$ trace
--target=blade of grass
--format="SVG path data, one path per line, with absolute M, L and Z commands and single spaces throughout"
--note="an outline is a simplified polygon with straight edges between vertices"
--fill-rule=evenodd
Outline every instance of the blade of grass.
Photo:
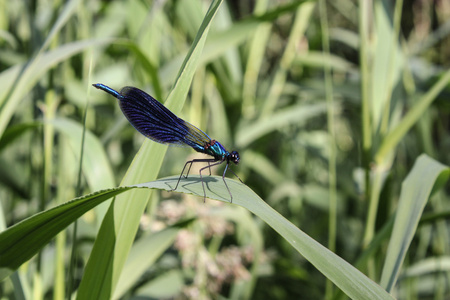
M 63 135 L 59 140 L 58 150 L 59 154 L 58 156 L 59 160 L 57 166 L 58 187 L 56 197 L 58 204 L 62 204 L 68 199 L 74 197 L 75 191 L 72 185 L 70 178 L 73 173 L 67 162 L 71 160 L 71 151 L 69 142 L 66 142 L 65 138 Z M 65 264 L 66 260 L 66 249 L 67 233 L 63 232 L 56 236 L 55 246 L 56 250 L 55 259 L 54 299 L 65 299 L 66 285 L 66 268 Z
M 375 162 L 379 165 L 384 165 L 390 151 L 394 150 L 397 145 L 411 128 L 421 117 L 424 111 L 428 108 L 438 95 L 450 82 L 450 70 L 449 70 L 443 74 L 443 75 L 424 96 L 422 96 L 408 112 L 400 122 L 383 140 L 375 156 Z
M 389 293 L 393 288 L 397 280 L 400 270 L 408 249 L 414 236 L 425 206 L 435 185 L 447 181 L 450 174 L 450 168 L 436 161 L 425 155 L 421 155 L 416 161 L 413 168 L 403 183 L 392 234 L 389 244 L 380 283 Z
M 180 229 L 185 227 L 193 221 L 193 219 L 188 220 L 164 229 L 160 231 L 146 236 L 140 239 L 134 244 L 126 261 L 114 294 L 112 299 L 119 299 L 137 282 L 142 275 L 173 243 Z
M 303 3 L 297 9 L 293 26 L 290 32 L 288 41 L 275 74 L 268 93 L 263 105 L 259 119 L 261 120 L 271 116 L 276 107 L 280 96 L 285 86 L 288 72 L 298 52 L 297 50 L 298 44 L 301 40 L 309 24 L 309 21 L 316 3 L 307 1 Z
M 327 124 L 329 144 L 328 178 L 329 180 L 329 209 L 328 240 L 328 247 L 332 252 L 336 251 L 337 216 L 337 210 L 336 169 L 336 157 L 335 134 L 334 110 L 333 87 L 331 75 L 331 68 L 326 64 L 324 68 L 325 82 L 325 86 L 327 109 Z M 322 44 L 324 52 L 324 56 L 329 60 L 330 52 L 329 38 L 327 9 L 325 0 L 319 0 L 320 20 L 322 35 Z M 326 298 L 331 299 L 333 288 L 331 281 L 327 281 L 326 288 Z
M 399 48 L 398 37 L 395 32 L 392 19 L 393 13 L 389 6 L 383 4 L 382 2 L 376 1 L 373 6 L 374 30 L 374 35 L 376 38 L 372 52 L 372 57 L 370 85 L 371 85 L 371 98 L 370 109 L 373 133 L 382 137 L 388 129 L 389 125 L 393 126 L 391 113 L 392 108 L 391 99 L 393 96 L 393 90 L 399 83 L 401 71 L 404 63 L 403 54 Z
M 270 22 L 283 15 L 289 13 L 298 6 L 309 1 L 295 1 L 286 5 L 281 6 L 262 15 L 252 16 L 241 21 L 233 24 L 229 29 L 211 34 L 207 39 L 200 64 L 205 64 L 210 62 L 222 55 L 228 50 L 238 45 L 243 42 L 257 29 L 259 25 L 265 22 Z M 184 52 L 162 67 L 160 74 L 160 78 L 167 78 L 168 83 L 173 82 L 170 79 L 175 77 L 175 73 L 185 56 Z
M 139 225 L 140 218 L 147 204 L 150 195 L 149 191 L 133 191 L 129 194 L 116 198 L 110 207 L 101 227 L 77 294 L 78 299 L 96 298 L 101 299 L 109 299 L 113 294 Z M 201 58 L 204 45 L 211 22 L 222 1 L 213 1 L 179 72 L 176 83 L 165 104 L 168 108 L 176 114 L 180 111 L 183 105 L 193 77 Z M 121 184 L 131 184 L 155 179 L 161 166 L 167 147 L 147 140 L 136 155 Z
M 30 90 L 42 76 L 46 72 L 60 62 L 72 56 L 77 54 L 90 47 L 104 45 L 110 43 L 111 39 L 97 39 L 93 40 L 79 41 L 61 46 L 56 49 L 47 52 L 23 65 L 17 65 L 6 70 L 0 73 L 0 136 L 2 136 L 8 123 L 21 102 L 21 100 Z
M 384 42 L 382 47 L 383 47 L 389 51 L 388 66 L 387 72 L 386 86 L 383 90 L 385 90 L 385 101 L 383 101 L 383 108 L 380 125 L 380 132 L 383 136 L 387 132 L 391 117 L 391 102 L 394 88 L 398 83 L 400 79 L 401 70 L 404 69 L 404 54 L 402 53 L 398 42 L 399 38 L 400 23 L 402 14 L 403 0 L 400 0 L 395 2 L 395 7 L 393 15 L 393 21 L 392 28 L 389 27 L 390 31 L 387 36 L 390 36 L 390 41 L 387 46 Z
M 8 100 L 4 99 L 0 94 L 0 101 L 1 105 L 0 110 L 0 136 L 2 135 L 8 123 L 20 101 L 20 98 L 26 93 L 22 90 L 25 85 L 29 85 L 29 80 L 33 81 L 33 79 L 41 79 L 33 76 L 33 73 L 41 71 L 41 70 L 35 68 L 44 55 L 44 51 L 49 47 L 51 41 L 70 18 L 74 12 L 79 0 L 71 0 L 66 2 L 61 14 L 58 15 L 58 18 L 53 26 L 46 39 L 35 56 L 26 64 L 20 67 L 20 72 L 18 76 L 10 79 L 12 84 L 8 86 L 8 88 L 4 90 L 6 97 L 10 96 Z
M 296 57 L 293 63 L 294 65 L 307 66 L 315 68 L 323 68 L 328 67 L 334 71 L 350 73 L 354 73 L 355 65 L 351 62 L 337 55 L 331 53 L 328 55 L 326 55 L 322 52 L 312 50 L 301 55 Z
M 244 127 L 242 125 L 236 135 L 236 147 L 244 148 L 260 137 L 268 133 L 293 123 L 297 124 L 302 124 L 306 123 L 308 119 L 318 116 L 326 111 L 326 103 L 318 103 L 320 104 L 304 105 L 300 105 L 291 107 L 278 111 L 266 119 L 261 119 L 254 123 Z
M 86 129 L 86 121 L 88 113 L 89 105 L 89 91 L 88 96 L 85 104 L 83 117 L 82 124 L 82 131 L 79 142 L 80 142 L 80 154 L 78 162 L 78 168 L 76 186 L 76 193 L 77 195 L 81 194 L 82 188 L 82 183 L 83 163 L 85 155 Z M 69 263 L 68 276 L 67 291 L 68 299 L 71 299 L 71 296 L 74 290 L 73 289 L 75 274 L 74 269 L 78 259 L 77 255 L 78 241 L 78 223 L 77 219 L 74 223 L 72 235 L 72 246 Z M 90 70 L 92 70 L 92 58 L 90 62 Z
M 370 12 L 372 8 L 369 1 L 361 1 L 359 7 L 358 14 L 359 18 L 359 49 L 361 85 L 361 110 L 362 158 L 362 166 L 365 172 L 365 186 L 364 190 L 365 194 L 365 200 L 370 199 L 370 163 L 372 160 L 371 154 L 372 142 L 372 121 L 370 115 L 370 110 L 371 96 L 369 70 L 370 60 L 370 46 L 371 44 L 369 28 L 371 28 L 371 22 L 372 18 Z
M 249 43 L 249 51 L 243 80 L 242 103 L 242 113 L 246 119 L 252 119 L 257 112 L 255 103 L 257 94 L 257 82 L 259 73 L 264 59 L 264 55 L 272 27 L 271 23 L 266 23 L 264 24 L 260 24 L 256 29 L 254 34 Z M 265 12 L 269 2 L 268 0 L 258 0 L 255 5 L 254 14 L 257 15 Z

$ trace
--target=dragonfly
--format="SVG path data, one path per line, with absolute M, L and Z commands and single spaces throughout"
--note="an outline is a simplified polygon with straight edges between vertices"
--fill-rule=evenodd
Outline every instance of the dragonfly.
M 204 132 L 188 122 L 178 117 L 158 101 L 145 92 L 135 87 L 127 86 L 123 88 L 119 92 L 101 83 L 93 84 L 95 88 L 105 91 L 119 100 L 119 105 L 123 113 L 133 127 L 144 136 L 156 142 L 173 146 L 186 147 L 190 147 L 199 152 L 210 156 L 213 158 L 195 159 L 186 162 L 175 187 L 172 191 L 176 190 L 187 167 L 187 172 L 184 178 L 188 177 L 191 168 L 194 163 L 207 163 L 208 165 L 200 169 L 199 172 L 204 194 L 204 203 L 206 200 L 206 192 L 202 172 L 208 168 L 211 176 L 211 167 L 226 163 L 222 178 L 230 196 L 230 201 L 232 204 L 233 196 L 225 180 L 226 171 L 229 170 L 243 183 L 237 174 L 229 167 L 230 163 L 238 164 L 240 159 L 239 153 L 236 151 L 229 152 L 217 141 L 212 139 Z

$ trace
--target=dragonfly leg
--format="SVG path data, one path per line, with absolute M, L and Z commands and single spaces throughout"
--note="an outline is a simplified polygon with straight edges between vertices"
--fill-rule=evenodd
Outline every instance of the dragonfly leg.
M 191 168 L 194 163 L 203 162 L 207 162 L 208 164 L 207 169 L 216 164 L 211 165 L 211 162 L 215 162 L 217 160 L 211 159 L 193 159 L 195 160 L 187 161 L 185 164 L 179 178 L 175 187 L 175 188 L 172 189 L 172 191 L 176 190 L 180 182 L 182 177 L 187 178 Z M 185 170 L 188 165 L 189 165 L 186 175 L 187 176 L 183 176 Z M 203 184 L 203 179 L 202 182 Z M 211 173 L 211 170 L 210 171 Z M 201 177 L 201 174 L 200 175 Z
M 203 173 L 201 173 L 204 168 L 201 168 L 199 171 L 199 173 L 201 180 L 203 190 L 204 194 L 204 204 L 206 201 L 206 192 L 203 179 L 202 174 Z
M 237 174 L 230 168 L 228 169 L 233 173 L 235 177 L 239 179 L 242 184 L 243 182 Z M 227 165 L 228 167 L 228 164 Z
M 226 170 L 227 172 L 228 166 L 229 164 L 227 163 L 225 167 L 225 169 L 222 176 L 223 181 L 230 195 L 230 203 L 232 203 L 232 193 L 231 193 L 227 184 L 225 180 Z M 234 173 L 233 170 L 232 172 Z
M 206 192 L 203 179 L 202 172 L 204 169 L 208 168 L 211 173 L 211 167 L 218 165 L 224 162 L 223 161 L 223 160 L 217 162 L 216 160 L 209 160 L 208 162 L 208 166 L 204 167 L 199 170 L 199 174 L 200 176 L 203 189 L 204 195 L 204 204 L 206 201 Z M 212 164 L 211 163 L 211 162 L 216 162 Z
M 186 163 L 185 167 L 187 164 L 188 163 L 189 163 L 189 167 L 185 176 L 182 177 L 187 178 L 190 172 L 190 170 L 194 161 L 189 161 Z M 181 176 L 183 173 L 182 171 Z
M 209 160 L 208 163 L 208 167 L 207 167 L 209 170 L 209 176 L 211 176 L 212 175 L 211 170 L 211 162 L 215 162 L 215 160 Z
M 188 171 L 189 174 L 189 171 L 192 165 L 193 161 L 187 161 L 184 166 L 179 178 L 175 187 L 175 188 L 172 189 L 172 191 L 176 190 L 183 175 L 185 169 L 188 164 L 190 164 Z M 184 178 L 187 178 L 187 174 L 186 177 Z
M 211 175 L 211 167 L 210 162 L 208 162 L 209 174 L 210 177 Z

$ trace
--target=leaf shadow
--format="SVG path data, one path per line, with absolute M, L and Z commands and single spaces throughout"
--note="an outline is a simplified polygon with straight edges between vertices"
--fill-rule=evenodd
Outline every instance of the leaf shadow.
M 219 181 L 222 181 L 220 177 L 212 176 L 204 176 L 203 179 L 198 176 L 188 176 L 187 178 L 181 177 L 177 189 L 174 190 L 174 188 L 177 184 L 179 178 L 172 177 L 156 180 L 164 183 L 168 188 L 165 190 L 175 192 L 186 192 L 197 196 L 204 197 L 202 182 L 203 181 L 205 189 L 206 198 L 209 198 L 209 195 L 214 195 L 213 199 L 220 199 L 226 202 L 230 202 L 229 197 L 225 198 L 222 194 L 215 191 L 213 187 L 219 184 Z M 189 188 L 192 187 L 197 187 L 197 184 L 200 187 L 201 191 L 200 193 L 197 188 Z

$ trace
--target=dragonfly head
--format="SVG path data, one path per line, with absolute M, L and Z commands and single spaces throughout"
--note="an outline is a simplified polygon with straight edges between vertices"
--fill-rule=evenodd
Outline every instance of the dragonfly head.
M 237 151 L 232 151 L 230 154 L 229 158 L 228 160 L 233 162 L 233 163 L 237 165 L 238 164 L 240 159 L 239 154 Z

